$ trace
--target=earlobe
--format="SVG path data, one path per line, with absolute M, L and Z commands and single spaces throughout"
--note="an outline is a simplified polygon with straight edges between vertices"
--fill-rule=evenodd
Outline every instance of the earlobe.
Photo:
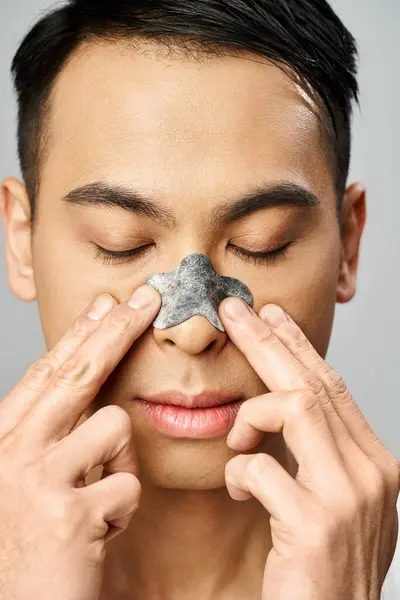
M 356 292 L 356 287 L 354 278 L 350 275 L 348 264 L 344 257 L 343 249 L 342 247 L 341 256 L 339 274 L 337 288 L 337 296 L 336 301 L 339 303 L 346 303 L 350 301 L 354 296 Z
M 4 228 L 6 261 L 9 286 L 16 297 L 23 301 L 29 302 L 36 299 L 36 295 L 32 259 L 32 251 L 31 247 L 32 231 L 30 204 L 26 188 L 21 182 L 14 178 L 7 178 L 2 182 L 1 191 L 1 214 Z
M 343 198 L 341 237 L 341 253 L 339 274 L 337 288 L 337 297 L 336 299 L 338 303 L 348 303 L 355 295 L 359 261 L 360 243 L 366 220 L 366 192 L 364 187 L 360 183 L 356 183 L 348 187 Z

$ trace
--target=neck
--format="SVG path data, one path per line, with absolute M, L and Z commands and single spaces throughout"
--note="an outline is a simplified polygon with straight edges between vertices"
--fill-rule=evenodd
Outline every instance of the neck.
M 271 544 L 268 513 L 254 498 L 244 502 L 232 501 L 226 489 L 188 492 L 147 487 L 143 489 L 140 507 L 132 519 L 128 529 L 108 544 L 104 584 L 104 595 L 100 600 L 170 600 L 206 598 L 210 600 L 236 597 L 239 589 L 241 598 L 258 598 L 262 585 L 262 578 L 266 560 Z
M 132 518 L 128 529 L 108 543 L 102 594 L 99 600 L 222 600 L 253 600 L 260 597 L 266 560 L 272 547 L 269 512 L 254 498 L 241 502 L 231 499 L 225 487 L 220 489 L 188 491 L 161 488 L 142 480 L 142 495 L 139 509 Z M 295 477 L 297 466 L 293 457 L 283 442 L 283 438 L 276 436 L 275 445 L 270 445 L 269 450 L 286 470 Z

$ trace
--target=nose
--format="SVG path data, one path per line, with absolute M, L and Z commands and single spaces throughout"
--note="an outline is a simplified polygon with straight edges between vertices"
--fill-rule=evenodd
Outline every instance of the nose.
M 187 354 L 194 355 L 207 351 L 219 352 L 227 342 L 227 334 L 216 329 L 206 318 L 201 315 L 196 315 L 179 325 L 165 329 L 153 328 L 153 335 L 156 342 L 160 347 L 174 346 Z

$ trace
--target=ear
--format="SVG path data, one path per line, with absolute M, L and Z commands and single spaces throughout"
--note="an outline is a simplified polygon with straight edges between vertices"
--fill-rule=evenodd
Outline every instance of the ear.
M 343 303 L 349 302 L 355 296 L 359 259 L 360 243 L 366 220 L 366 192 L 364 187 L 359 183 L 355 183 L 346 189 L 343 201 L 342 214 L 341 241 L 341 251 L 340 268 L 337 289 L 337 303 Z
M 7 178 L 2 183 L 0 209 L 4 227 L 5 239 L 5 247 L 8 281 L 12 291 L 20 300 L 28 302 L 36 299 L 36 293 L 33 270 L 31 245 L 32 233 L 30 202 L 26 188 L 21 182 L 13 178 Z

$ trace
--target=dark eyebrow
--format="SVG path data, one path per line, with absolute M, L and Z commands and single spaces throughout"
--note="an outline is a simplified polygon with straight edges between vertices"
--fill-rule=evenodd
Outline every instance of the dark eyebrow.
M 63 197 L 63 201 L 86 206 L 109 206 L 147 217 L 168 227 L 176 226 L 177 222 L 171 209 L 167 208 L 160 202 L 148 196 L 122 186 L 100 182 L 95 182 L 76 188 Z M 227 225 L 246 216 L 267 208 L 283 206 L 312 207 L 319 205 L 320 201 L 314 194 L 302 186 L 289 182 L 275 182 L 259 188 L 247 194 L 234 202 L 229 201 L 215 208 L 212 212 L 210 221 L 215 225 L 220 226 Z
M 71 203 L 87 206 L 110 206 L 114 208 L 122 209 L 140 215 L 145 216 L 168 227 L 176 225 L 176 220 L 172 211 L 153 199 L 130 189 L 125 188 L 122 186 L 100 182 L 95 182 L 77 188 L 68 193 L 62 200 Z
M 314 207 L 320 205 L 321 201 L 311 192 L 302 186 L 291 182 L 275 182 L 259 188 L 234 202 L 227 202 L 213 210 L 213 220 L 220 225 L 226 225 L 263 209 L 284 206 L 307 207 Z

